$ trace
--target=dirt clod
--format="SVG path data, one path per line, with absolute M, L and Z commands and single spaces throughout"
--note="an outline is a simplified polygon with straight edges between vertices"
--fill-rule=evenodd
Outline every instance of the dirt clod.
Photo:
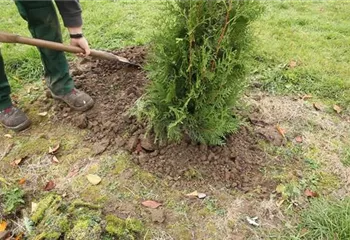
M 165 216 L 164 210 L 162 209 L 150 209 L 151 217 L 151 218 L 153 222 L 162 223 L 164 222 L 166 217 Z

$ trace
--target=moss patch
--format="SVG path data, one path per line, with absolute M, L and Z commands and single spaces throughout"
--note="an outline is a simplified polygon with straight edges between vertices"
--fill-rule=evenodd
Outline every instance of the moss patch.
M 70 204 L 64 202 L 61 197 L 53 194 L 50 194 L 45 197 L 39 202 L 38 207 L 31 217 L 32 222 L 36 225 L 35 230 L 33 233 L 33 239 L 39 240 L 40 239 L 48 239 L 52 240 L 59 239 L 63 236 L 67 239 L 77 240 L 90 239 L 95 240 L 101 239 L 102 230 L 101 223 L 102 221 L 100 208 L 99 206 L 87 203 L 77 200 Z
M 107 233 L 111 235 L 111 236 L 115 236 L 119 238 L 117 239 L 121 239 L 130 240 L 137 239 L 140 234 L 141 233 L 142 233 L 144 228 L 142 222 L 136 219 L 129 218 L 125 220 L 119 218 L 112 215 L 108 215 L 106 218 L 107 223 L 106 228 Z

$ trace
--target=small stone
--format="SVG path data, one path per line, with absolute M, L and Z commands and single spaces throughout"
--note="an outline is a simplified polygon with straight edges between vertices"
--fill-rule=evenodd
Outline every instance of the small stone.
M 203 153 L 205 153 L 208 149 L 207 145 L 203 144 L 201 144 L 199 148 L 199 150 Z
M 165 221 L 165 214 L 163 209 L 150 209 L 151 214 L 151 218 L 153 222 L 162 223 Z
M 45 93 L 45 96 L 48 98 L 52 98 L 52 94 L 51 91 L 47 90 Z
M 147 155 L 146 154 L 141 152 L 138 158 L 139 162 L 141 165 L 145 163 L 147 159 Z
M 231 176 L 230 172 L 225 172 L 225 180 L 228 181 L 229 180 Z
M 211 161 L 215 160 L 215 154 L 212 152 L 211 151 L 208 157 L 208 160 Z
M 88 127 L 88 122 L 87 118 L 85 114 L 80 114 L 82 115 L 79 115 L 73 120 L 78 128 L 83 129 L 84 129 Z
M 121 147 L 125 145 L 125 141 L 121 136 L 120 138 L 119 136 L 115 138 L 115 143 L 116 147 Z
M 136 147 L 136 146 L 138 142 L 138 137 L 134 136 L 132 136 L 129 140 L 126 147 L 128 151 L 129 150 L 131 152 L 133 152 Z
M 112 124 L 112 122 L 110 121 L 108 121 L 104 123 L 103 126 L 103 130 L 108 129 L 109 129 L 109 128 Z
M 109 139 L 105 139 L 100 142 L 96 143 L 93 147 L 95 154 L 96 155 L 98 155 L 104 152 L 110 144 L 110 143 Z
M 154 157 L 158 156 L 159 152 L 160 151 L 156 150 L 150 154 L 153 158 Z
M 154 142 L 150 136 L 146 137 L 146 138 L 142 136 L 140 137 L 141 143 L 142 148 L 148 151 L 152 151 L 156 150 L 156 144 L 155 146 Z

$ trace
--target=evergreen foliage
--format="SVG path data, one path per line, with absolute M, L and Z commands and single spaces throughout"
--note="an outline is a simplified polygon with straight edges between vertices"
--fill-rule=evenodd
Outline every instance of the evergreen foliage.
M 248 29 L 250 22 L 258 16 L 261 10 L 260 6 L 256 1 L 232 0 L 176 0 L 167 3 L 165 16 L 160 19 L 158 29 L 161 29 L 155 34 L 153 44 L 147 66 L 148 76 L 152 81 L 145 95 L 137 104 L 137 112 L 139 117 L 149 123 L 149 127 L 155 132 L 157 139 L 167 139 L 179 141 L 186 134 L 195 141 L 208 144 L 216 145 L 224 143 L 225 135 L 233 132 L 237 129 L 238 121 L 233 115 L 232 109 L 235 105 L 239 96 L 245 85 L 245 78 L 244 61 L 242 52 L 248 45 L 250 37 Z

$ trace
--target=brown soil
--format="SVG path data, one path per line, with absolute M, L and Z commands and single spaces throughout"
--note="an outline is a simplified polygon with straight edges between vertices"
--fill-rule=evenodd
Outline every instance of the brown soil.
M 263 175 L 262 170 L 268 163 L 268 159 L 264 152 L 257 146 L 257 140 L 261 134 L 254 132 L 243 126 L 236 134 L 228 137 L 226 146 L 218 147 L 209 147 L 192 143 L 188 139 L 178 144 L 171 144 L 161 147 L 155 145 L 151 138 L 143 138 L 145 131 L 143 124 L 137 123 L 135 118 L 129 116 L 129 111 L 133 104 L 144 92 L 144 88 L 148 81 L 142 69 L 116 62 L 110 62 L 95 60 L 85 60 L 72 66 L 72 74 L 76 81 L 76 86 L 91 95 L 96 101 L 94 108 L 82 114 L 73 112 L 62 103 L 55 106 L 55 120 L 71 123 L 77 127 L 89 130 L 85 141 L 93 144 L 95 152 L 99 154 L 107 150 L 114 151 L 122 148 L 131 152 L 135 163 L 147 170 L 168 181 L 170 185 L 181 188 L 190 186 L 194 189 L 200 187 L 209 188 L 211 185 L 236 189 L 246 192 L 257 192 L 263 196 L 274 189 L 272 181 Z M 146 54 L 146 49 L 142 47 L 131 47 L 114 53 L 120 55 L 142 65 Z

